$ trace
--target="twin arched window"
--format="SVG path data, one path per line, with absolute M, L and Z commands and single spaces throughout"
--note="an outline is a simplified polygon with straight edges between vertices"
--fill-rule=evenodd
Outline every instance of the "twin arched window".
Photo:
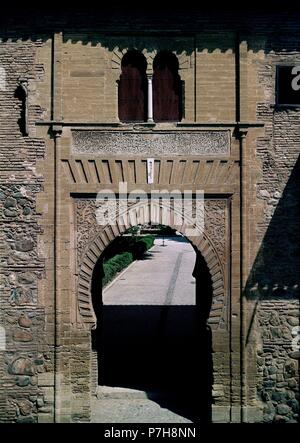
M 147 62 L 143 54 L 135 50 L 126 53 L 122 59 L 121 68 L 122 70 L 119 82 L 118 98 L 119 118 L 123 122 L 135 121 L 139 122 L 146 121 L 153 118 L 154 122 L 175 121 L 180 121 L 182 117 L 182 83 L 178 72 L 179 66 L 177 58 L 173 53 L 166 51 L 161 51 L 155 58 L 153 64 L 153 76 L 147 76 L 146 72 L 147 68 Z M 149 101 L 153 101 L 149 108 Z M 151 113 L 153 108 L 153 116 L 148 114 Z

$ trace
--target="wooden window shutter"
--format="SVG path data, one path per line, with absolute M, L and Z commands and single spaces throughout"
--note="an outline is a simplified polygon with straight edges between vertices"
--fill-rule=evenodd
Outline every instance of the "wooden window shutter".
M 122 66 L 122 71 L 119 82 L 118 95 L 118 99 L 119 119 L 124 122 L 131 121 L 145 121 L 147 118 L 146 114 L 147 112 L 147 85 L 146 66 L 147 66 L 145 57 L 137 51 L 129 51 L 123 58 L 121 66 Z
M 153 109 L 154 121 L 158 122 L 161 121 L 180 121 L 182 118 L 182 83 L 178 71 L 178 61 L 175 55 L 166 51 L 162 51 L 155 57 L 153 67 L 154 71 L 153 78 Z

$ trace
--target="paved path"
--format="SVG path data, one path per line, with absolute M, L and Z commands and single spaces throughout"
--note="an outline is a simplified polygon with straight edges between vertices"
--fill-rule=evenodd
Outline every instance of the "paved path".
M 145 258 L 134 263 L 122 274 L 103 292 L 104 320 L 111 326 L 109 347 L 115 349 L 116 359 L 112 365 L 126 371 L 126 364 L 131 365 L 127 371 L 131 375 L 143 358 L 141 355 L 153 333 L 161 322 L 161 312 L 169 305 L 167 317 L 162 334 L 169 339 L 170 334 L 178 334 L 177 325 L 179 330 L 189 330 L 190 318 L 182 309 L 190 311 L 195 303 L 195 281 L 192 275 L 195 262 L 195 251 L 183 237 L 179 236 L 174 238 L 170 237 L 164 240 L 164 247 L 162 238 L 157 238 L 153 248 L 146 254 Z M 169 398 L 167 402 L 162 401 L 154 396 L 143 390 L 133 389 L 129 382 L 130 387 L 98 386 L 98 398 L 93 399 L 92 421 L 100 423 L 192 423 L 187 414 L 181 413 L 182 409 L 175 408 Z M 167 383 L 175 363 L 168 366 L 169 356 L 165 357 L 166 351 L 170 346 L 166 344 L 157 360 L 160 367 L 159 371 L 165 370 Z M 131 357 L 125 348 L 127 342 L 132 342 L 136 340 L 136 335 L 140 336 L 137 351 L 133 351 Z M 122 332 L 124 324 L 129 326 L 134 325 L 132 331 L 119 334 L 118 327 Z M 135 314 L 136 310 L 144 312 L 146 316 L 141 319 L 141 313 L 136 320 Z M 126 360 L 132 360 L 140 352 L 140 359 L 129 364 Z M 153 372 L 152 366 L 145 377 L 149 379 Z M 148 371 L 144 368 L 138 370 L 144 374 Z M 125 320 L 123 312 L 128 313 Z M 143 323 L 147 323 L 143 331 Z M 100 359 L 103 358 L 100 349 Z M 169 343 L 172 345 L 173 337 Z M 124 333 L 129 335 L 124 338 Z M 159 341 L 163 342 L 164 337 Z M 157 349 L 156 344 L 153 349 Z
M 164 240 L 164 247 L 162 238 L 156 239 L 154 246 L 148 252 L 143 260 L 136 261 L 121 277 L 116 279 L 114 283 L 103 293 L 103 304 L 108 305 L 195 305 L 195 281 L 192 275 L 195 262 L 195 253 L 190 243 L 186 241 L 184 237 L 177 236 L 173 238 L 170 237 Z
M 112 387 L 111 390 L 107 392 L 103 397 L 101 394 L 92 402 L 92 422 L 95 423 L 192 423 L 192 421 L 173 412 L 167 409 L 162 407 L 155 401 L 148 399 L 145 393 L 135 394 L 136 391 L 133 390 L 133 394 L 122 393 L 118 395 L 114 394 Z

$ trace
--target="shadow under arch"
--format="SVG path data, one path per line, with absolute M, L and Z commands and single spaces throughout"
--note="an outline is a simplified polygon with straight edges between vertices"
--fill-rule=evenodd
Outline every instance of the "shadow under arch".
M 97 328 L 92 331 L 92 347 L 98 358 L 98 385 L 122 387 L 140 390 L 146 392 L 148 398 L 161 406 L 194 422 L 211 422 L 211 414 L 213 374 L 211 329 L 207 324 L 212 302 L 212 280 L 206 261 L 196 248 L 184 237 L 180 237 L 180 242 L 189 243 L 195 252 L 195 262 L 192 275 L 195 279 L 195 305 L 108 305 L 103 302 L 102 292 L 103 262 L 105 250 L 99 258 L 94 268 L 91 288 L 93 308 L 97 319 Z M 155 255 L 149 258 L 155 260 Z

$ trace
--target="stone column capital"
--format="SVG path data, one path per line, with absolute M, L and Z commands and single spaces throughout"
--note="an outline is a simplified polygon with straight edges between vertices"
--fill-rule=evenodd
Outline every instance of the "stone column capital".
M 61 137 L 62 133 L 63 130 L 62 125 L 57 124 L 53 124 L 52 127 L 52 132 L 55 138 Z
M 239 129 L 239 137 L 241 138 L 245 138 L 247 136 L 248 130 L 244 129 Z

